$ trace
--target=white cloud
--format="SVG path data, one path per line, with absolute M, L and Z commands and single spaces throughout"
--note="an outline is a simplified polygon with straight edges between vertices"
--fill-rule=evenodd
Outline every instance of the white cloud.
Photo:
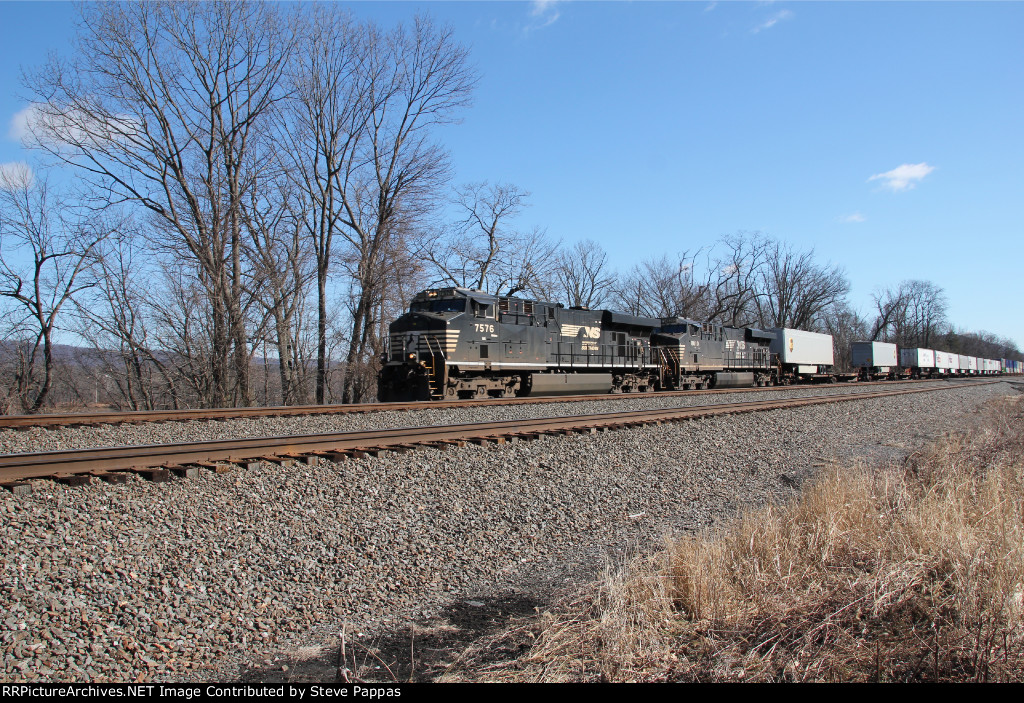
M 753 28 L 750 32 L 755 34 L 773 27 L 781 21 L 791 19 L 795 14 L 789 10 L 781 10 L 759 25 Z
M 18 141 L 25 147 L 45 146 L 49 148 L 60 148 L 64 143 L 97 147 L 109 142 L 130 139 L 137 131 L 137 123 L 129 116 L 113 116 L 103 119 L 78 111 L 60 112 L 47 110 L 43 104 L 32 103 L 16 113 L 12 118 L 8 133 L 9 137 Z
M 24 144 L 28 138 L 30 131 L 30 124 L 36 112 L 36 105 L 30 104 L 24 108 L 15 113 L 11 120 L 8 132 L 8 137 L 14 140 Z
M 862 214 L 857 212 L 850 214 L 841 216 L 838 218 L 840 222 L 847 223 L 860 223 L 865 222 L 867 218 Z
M 34 174 L 30 166 L 23 162 L 6 162 L 0 164 L 0 190 L 15 190 L 32 186 L 34 182 Z
M 532 0 L 530 7 L 529 14 L 532 19 L 524 28 L 526 32 L 535 31 L 550 26 L 559 19 L 560 13 L 557 7 L 559 0 Z
M 896 193 L 914 188 L 916 184 L 933 171 L 936 168 L 923 162 L 918 164 L 903 164 L 892 170 L 871 176 L 867 181 L 881 180 L 884 187 Z

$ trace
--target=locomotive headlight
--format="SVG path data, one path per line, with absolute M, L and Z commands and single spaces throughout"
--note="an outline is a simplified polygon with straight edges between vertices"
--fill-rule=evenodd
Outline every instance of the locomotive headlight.
M 411 352 L 407 355 L 408 360 L 412 361 L 416 359 L 416 354 Z

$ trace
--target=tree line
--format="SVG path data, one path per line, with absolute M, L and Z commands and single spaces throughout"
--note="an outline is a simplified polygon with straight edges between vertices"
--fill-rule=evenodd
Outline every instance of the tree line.
M 454 285 L 658 317 L 679 316 L 734 325 L 785 326 L 831 332 L 837 339 L 876 338 L 967 351 L 979 345 L 1013 347 L 1008 341 L 950 331 L 942 290 L 927 282 L 908 282 L 876 295 L 876 313 L 862 318 L 845 302 L 851 286 L 842 269 L 760 233 L 736 233 L 701 249 L 649 258 L 627 271 L 613 270 L 603 249 L 593 241 L 562 243 L 539 229 L 518 226 L 530 194 L 514 184 L 458 184 L 436 128 L 457 121 L 470 102 L 477 78 L 466 49 L 426 16 L 388 29 L 356 18 L 334 5 L 291 6 L 234 2 L 108 3 L 82 5 L 75 51 L 24 74 L 30 103 L 25 140 L 40 156 L 35 168 L 8 168 L 0 172 L 0 291 L 4 340 L 0 345 L 0 376 L 6 412 L 34 412 L 63 403 L 105 402 L 132 409 L 350 402 L 371 400 L 389 321 L 402 312 L 413 292 L 429 286 Z M 89 350 L 72 359 L 58 353 L 57 337 Z

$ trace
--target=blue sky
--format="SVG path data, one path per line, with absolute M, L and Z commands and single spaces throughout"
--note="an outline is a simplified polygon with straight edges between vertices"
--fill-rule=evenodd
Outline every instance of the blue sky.
M 1024 347 L 1024 286 L 1020 285 L 1024 216 L 1024 2 L 543 2 L 360 2 L 349 5 L 355 14 L 389 25 L 423 10 L 452 27 L 481 74 L 473 108 L 439 135 L 451 153 L 456 181 L 512 182 L 533 193 L 521 224 L 539 226 L 568 244 L 587 237 L 599 241 L 623 270 L 650 254 L 697 249 L 738 230 L 760 231 L 802 247 L 814 247 L 821 258 L 844 266 L 853 284 L 852 303 L 867 314 L 873 289 L 911 278 L 927 279 L 946 289 L 953 324 L 1008 336 Z M 31 159 L 12 136 L 12 119 L 21 108 L 18 67 L 40 64 L 48 50 L 64 50 L 73 34 L 74 7 L 68 3 L 0 3 L 0 163 Z

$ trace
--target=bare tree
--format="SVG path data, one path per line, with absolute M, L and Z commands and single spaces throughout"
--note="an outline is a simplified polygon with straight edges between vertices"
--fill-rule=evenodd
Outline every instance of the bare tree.
M 708 279 L 699 277 L 697 269 L 697 259 L 703 252 L 698 251 L 693 254 L 682 252 L 671 258 L 667 255 L 646 259 L 634 268 L 617 282 L 613 298 L 615 305 L 636 315 L 659 317 L 676 317 L 693 318 L 703 316 L 707 310 L 710 285 Z
M 247 190 L 257 178 L 252 145 L 281 96 L 281 79 L 292 50 L 292 35 L 277 7 L 263 3 L 180 2 L 83 4 L 76 55 L 70 62 L 55 58 L 28 80 L 38 100 L 30 127 L 37 146 L 78 168 L 79 172 L 116 198 L 136 203 L 151 212 L 166 249 L 187 256 L 207 294 L 210 311 L 210 404 L 248 403 L 249 350 L 246 325 L 243 203 Z
M 324 397 L 327 371 L 326 284 L 328 268 L 334 259 L 342 261 L 347 277 L 351 316 L 343 400 L 350 403 L 366 394 L 356 372 L 380 351 L 377 316 L 388 293 L 389 268 L 400 257 L 419 218 L 429 211 L 437 188 L 448 180 L 447 155 L 430 139 L 431 127 L 453 121 L 457 109 L 468 105 L 475 78 L 468 64 L 467 51 L 453 40 L 451 30 L 436 28 L 428 19 L 418 16 L 409 30 L 401 26 L 387 34 L 369 23 L 352 29 L 348 19 L 334 23 L 339 14 L 325 11 L 315 14 L 304 40 L 301 64 L 294 78 L 299 115 L 289 129 L 296 157 L 307 161 L 304 167 L 293 162 L 300 185 L 308 195 L 311 207 L 306 227 L 316 243 L 319 301 L 318 401 Z M 341 238 L 342 250 L 334 253 L 336 239 Z
M 903 313 L 906 306 L 906 292 L 902 285 L 895 288 L 887 288 L 883 290 L 876 290 L 872 295 L 876 311 L 870 332 L 870 341 L 875 341 L 886 335 L 890 328 Z
M 930 282 L 917 280 L 906 280 L 897 286 L 878 291 L 873 295 L 876 309 L 875 319 L 871 332 L 871 340 L 882 338 L 904 346 L 931 348 L 934 339 L 945 329 L 947 302 L 943 289 Z
M 835 365 L 837 369 L 847 371 L 852 369 L 851 348 L 852 342 L 866 339 L 869 333 L 869 323 L 843 300 L 839 300 L 828 306 L 822 313 L 822 330 L 833 337 L 835 356 Z
M 457 189 L 453 201 L 461 215 L 459 220 L 444 227 L 426 249 L 426 256 L 437 272 L 437 280 L 458 286 L 487 291 L 503 295 L 513 295 L 525 292 L 536 294 L 550 286 L 549 277 L 554 269 L 557 246 L 548 240 L 545 233 L 539 229 L 521 230 L 513 222 L 526 206 L 529 193 L 512 184 L 491 184 L 481 182 L 468 184 Z
M 714 281 L 710 288 L 707 316 L 707 320 L 738 327 L 756 323 L 757 317 L 755 302 L 764 264 L 772 243 L 763 234 L 742 232 L 723 237 L 719 243 L 724 252 L 714 261 Z
M 901 287 L 905 293 L 902 314 L 898 319 L 900 325 L 895 331 L 896 340 L 903 346 L 930 348 L 946 324 L 946 314 L 948 302 L 943 289 L 931 282 L 918 280 L 904 281 Z
M 133 410 L 150 410 L 162 407 L 179 407 L 177 389 L 178 381 L 157 346 L 158 342 L 151 333 L 152 302 L 159 294 L 151 268 L 138 262 L 146 252 L 140 252 L 135 234 L 136 224 L 127 218 L 120 221 L 112 234 L 99 249 L 96 270 L 97 285 L 75 300 L 78 322 L 74 331 L 92 346 L 91 363 L 83 371 L 92 376 L 96 387 L 114 384 L 124 405 Z
M 303 24 L 299 50 L 290 75 L 293 99 L 292 108 L 283 114 L 282 130 L 286 147 L 281 153 L 286 170 L 305 199 L 303 224 L 314 253 L 317 294 L 317 361 L 315 398 L 317 403 L 325 403 L 329 362 L 328 347 L 329 339 L 328 280 L 335 254 L 335 242 L 350 216 L 344 202 L 344 192 L 361 165 L 360 157 L 372 109 L 370 102 L 373 79 L 369 52 L 379 45 L 378 29 L 365 35 L 347 12 L 332 6 L 315 5 Z
M 277 352 L 281 399 L 281 404 L 290 405 L 308 402 L 306 394 L 306 366 L 301 339 L 307 286 L 315 276 L 310 241 L 305 235 L 303 224 L 304 201 L 293 196 L 286 178 L 280 177 L 275 181 L 264 179 L 262 188 L 254 188 L 245 207 L 246 228 L 250 238 L 248 259 L 253 262 L 247 280 L 251 281 L 249 293 L 263 309 L 265 318 L 255 325 L 260 337 L 269 337 Z M 262 332 L 269 327 L 271 333 Z
M 948 329 L 935 338 L 935 347 L 946 351 L 955 353 L 994 359 L 1002 359 L 1021 360 L 1024 355 L 1015 342 L 1010 339 L 1001 337 L 985 331 L 973 332 L 965 330 Z
M 198 280 L 194 273 L 168 262 L 163 262 L 158 276 L 153 278 L 160 283 L 152 285 L 156 293 L 149 301 L 154 336 L 169 368 L 169 375 L 179 381 L 175 396 L 175 407 L 193 407 L 197 405 L 208 405 L 217 382 L 213 372 L 215 367 L 211 360 L 217 352 L 212 345 L 213 335 L 210 328 L 213 321 L 207 313 L 210 307 L 207 288 Z
M 561 249 L 556 256 L 553 275 L 557 285 L 558 299 L 566 301 L 569 305 L 596 308 L 603 306 L 610 295 L 616 279 L 608 267 L 608 255 L 598 243 L 591 240 L 584 240 L 574 244 L 569 250 Z
M 95 283 L 89 272 L 96 259 L 97 246 L 110 232 L 109 225 L 100 218 L 73 208 L 66 199 L 50 187 L 45 177 L 36 177 L 27 168 L 0 173 L 0 295 L 9 302 L 7 339 L 14 339 L 18 361 L 13 380 L 15 394 L 24 412 L 37 413 L 46 403 L 52 386 L 54 369 L 53 335 L 63 311 L 73 298 Z
M 754 300 L 761 327 L 785 327 L 811 330 L 817 327 L 822 314 L 843 299 L 850 291 L 850 285 L 839 266 L 820 266 L 815 260 L 813 250 L 800 252 L 788 245 L 773 240 L 765 249 L 763 263 L 759 272 L 758 293 Z

